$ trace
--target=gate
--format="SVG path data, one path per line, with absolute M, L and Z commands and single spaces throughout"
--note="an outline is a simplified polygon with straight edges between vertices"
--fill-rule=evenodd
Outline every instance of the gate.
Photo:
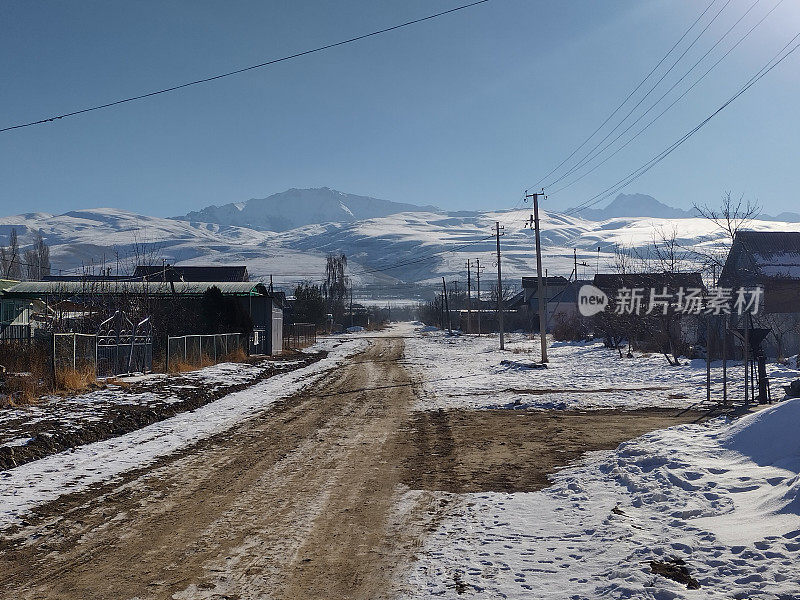
M 152 340 L 152 325 L 148 316 L 135 324 L 122 312 L 118 310 L 113 316 L 100 324 L 96 338 L 97 342 L 97 377 L 105 377 L 138 372 L 145 373 L 152 371 L 152 359 L 153 355 Z

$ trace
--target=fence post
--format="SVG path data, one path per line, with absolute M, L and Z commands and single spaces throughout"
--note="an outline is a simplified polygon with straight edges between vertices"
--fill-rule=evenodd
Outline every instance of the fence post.
M 184 363 L 188 362 L 187 341 L 188 336 L 184 336 Z
M 165 358 L 165 373 L 169 374 L 169 342 L 170 338 L 168 334 L 166 336 Z
M 76 334 L 74 333 L 72 334 L 73 342 L 73 371 L 77 371 L 76 360 Z

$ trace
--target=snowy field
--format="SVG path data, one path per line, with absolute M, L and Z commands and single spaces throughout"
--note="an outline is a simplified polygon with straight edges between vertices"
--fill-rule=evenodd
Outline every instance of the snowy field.
M 315 381 L 322 373 L 340 364 L 367 345 L 365 340 L 354 339 L 344 342 L 333 339 L 324 339 L 306 351 L 329 350 L 329 354 L 326 358 L 302 368 L 274 376 L 241 391 L 227 395 L 196 410 L 183 413 L 121 436 L 85 445 L 4 471 L 0 473 L 0 530 L 16 523 L 35 506 L 56 499 L 62 494 L 80 491 L 96 483 L 107 482 L 125 472 L 151 464 L 160 457 L 168 455 L 208 437 L 226 430 L 266 409 L 276 401 L 288 397 Z M 231 377 L 230 369 L 222 364 L 195 374 L 197 381 Z
M 441 331 L 424 331 L 422 327 L 403 324 L 395 330 L 407 336 L 405 356 L 407 363 L 425 374 L 425 382 L 419 408 L 429 410 L 444 408 L 512 408 L 569 409 L 671 407 L 687 407 L 705 401 L 706 364 L 704 360 L 681 360 L 681 366 L 670 366 L 663 355 L 634 352 L 634 358 L 620 358 L 616 351 L 606 348 L 599 342 L 574 343 L 550 342 L 548 350 L 549 362 L 547 369 L 534 369 L 532 364 L 540 358 L 539 338 L 533 339 L 527 334 L 506 334 L 506 350 L 500 352 L 498 335 L 472 336 L 450 336 Z M 800 376 L 800 371 L 782 365 L 768 364 L 768 371 L 773 398 L 783 398 L 784 392 L 781 386 Z M 743 399 L 743 366 L 729 361 L 728 368 L 729 399 Z M 722 362 L 712 364 L 713 401 L 722 400 Z
M 555 474 L 552 486 L 538 492 L 452 494 L 454 509 L 428 538 L 407 581 L 407 597 L 572 599 L 609 597 L 660 600 L 698 598 L 786 600 L 800 598 L 800 437 L 796 432 L 800 417 L 799 399 L 786 401 L 733 422 L 721 418 L 702 424 L 682 425 L 644 435 L 619 446 L 616 450 L 588 453 L 583 460 Z M 600 344 L 551 344 L 549 369 L 529 368 L 538 357 L 538 341 L 517 333 L 507 336 L 505 353 L 498 350 L 498 337 L 453 337 L 405 324 L 407 362 L 426 376 L 420 410 L 505 408 L 562 409 L 686 407 L 705 400 L 705 362 L 695 360 L 673 368 L 660 354 L 623 359 Z M 696 590 L 651 572 L 651 560 L 673 565 L 678 558 L 701 587 Z M 798 370 L 778 365 L 769 365 L 773 397 L 784 397 L 780 386 L 799 376 Z M 741 398 L 741 366 L 729 366 L 731 398 Z M 721 365 L 714 364 L 712 377 L 721 395 Z
M 563 470 L 554 477 L 554 485 L 539 492 L 510 494 L 488 493 L 462 495 L 456 508 L 429 538 L 408 583 L 409 597 L 571 599 L 608 597 L 662 600 L 698 598 L 785 600 L 800 598 L 800 438 L 796 435 L 800 416 L 800 400 L 795 398 L 729 424 L 722 419 L 703 425 L 684 425 L 652 433 L 623 444 L 615 451 L 593 453 L 578 465 Z M 700 587 L 696 590 L 652 573 L 650 561 L 668 561 L 680 558 Z

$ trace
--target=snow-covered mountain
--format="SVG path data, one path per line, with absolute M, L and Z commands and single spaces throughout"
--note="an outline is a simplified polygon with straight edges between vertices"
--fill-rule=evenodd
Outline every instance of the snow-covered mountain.
M 175 218 L 192 222 L 213 223 L 225 226 L 238 226 L 267 231 L 284 231 L 311 224 L 331 222 L 345 223 L 412 211 L 439 211 L 435 206 L 420 206 L 349 194 L 323 187 L 311 189 L 292 189 L 263 198 L 249 200 L 242 203 L 232 203 L 220 206 L 211 206 Z
M 596 209 L 584 209 L 579 213 L 583 218 L 596 221 L 601 221 L 613 218 L 626 217 L 680 218 L 699 216 L 695 210 L 684 210 L 670 206 L 659 201 L 650 195 L 635 193 L 637 194 L 620 194 L 604 208 Z
M 116 209 L 76 210 L 62 215 L 35 213 L 0 218 L 0 243 L 5 243 L 12 227 L 17 228 L 22 246 L 31 243 L 39 230 L 51 247 L 54 268 L 74 272 L 86 265 L 98 272 L 104 267 L 116 273 L 118 256 L 121 272 L 128 272 L 138 255 L 155 262 L 246 264 L 253 277 L 266 279 L 273 274 L 276 285 L 290 288 L 295 282 L 308 279 L 320 281 L 324 276 L 325 257 L 328 252 L 343 252 L 348 256 L 350 273 L 357 285 L 405 282 L 435 284 L 441 276 L 466 280 L 466 261 L 478 259 L 486 269 L 482 276 L 486 290 L 496 275 L 495 242 L 492 232 L 495 220 L 505 226 L 502 244 L 504 279 L 516 280 L 535 271 L 533 232 L 523 227 L 529 210 L 446 213 L 417 211 L 346 222 L 315 223 L 280 232 L 184 220 L 150 217 Z M 543 211 L 541 217 L 544 265 L 550 274 L 569 275 L 573 266 L 573 248 L 577 249 L 580 276 L 592 277 L 596 269 L 608 270 L 613 262 L 615 246 L 644 247 L 662 230 L 677 231 L 682 246 L 711 248 L 723 242 L 723 235 L 708 221 L 701 218 L 670 219 L 645 217 L 621 217 L 597 222 L 578 217 Z M 751 227 L 763 230 L 799 231 L 800 224 L 757 220 Z

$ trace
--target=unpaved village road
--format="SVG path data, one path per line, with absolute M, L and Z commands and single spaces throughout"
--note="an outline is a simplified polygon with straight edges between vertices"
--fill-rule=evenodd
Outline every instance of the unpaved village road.
M 403 574 L 423 542 L 426 534 L 457 499 L 451 492 L 536 490 L 547 485 L 546 474 L 588 449 L 609 448 L 646 431 L 698 418 L 696 414 L 657 411 L 577 413 L 500 410 L 414 413 L 415 375 L 402 367 L 403 340 L 389 338 L 371 340 L 369 349 L 330 373 L 303 394 L 275 404 L 273 408 L 231 430 L 111 484 L 76 493 L 42 507 L 23 527 L 0 537 L 0 598 L 104 599 L 229 598 L 244 599 L 389 598 L 401 591 Z

